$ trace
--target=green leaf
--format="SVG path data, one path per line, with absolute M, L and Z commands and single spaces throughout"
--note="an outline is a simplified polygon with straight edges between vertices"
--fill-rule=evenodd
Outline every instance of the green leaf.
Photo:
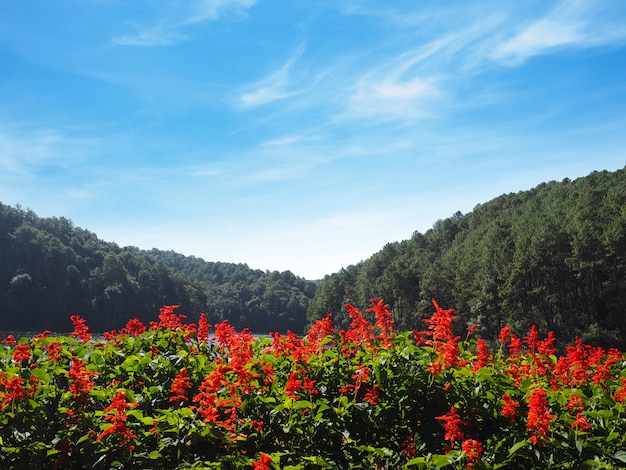
M 626 463 L 626 451 L 625 451 L 619 450 L 621 451 L 617 451 L 613 456 L 615 459 L 620 461 Z
M 522 440 L 513 445 L 509 450 L 509 457 L 513 456 L 514 454 L 524 447 L 528 445 L 528 441 L 526 440 Z

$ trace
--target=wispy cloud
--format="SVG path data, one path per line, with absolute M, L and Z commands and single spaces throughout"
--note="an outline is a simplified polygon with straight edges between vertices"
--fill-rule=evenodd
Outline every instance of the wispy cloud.
M 306 48 L 302 45 L 293 52 L 286 62 L 277 69 L 258 81 L 246 87 L 247 91 L 242 92 L 237 100 L 238 104 L 243 107 L 253 107 L 263 105 L 290 97 L 299 93 L 297 90 L 292 88 L 293 81 L 291 76 L 294 68 L 304 53 Z
M 169 1 L 165 3 L 161 2 L 158 17 L 153 23 L 141 24 L 134 22 L 127 23 L 136 30 L 133 34 L 113 37 L 112 43 L 117 45 L 126 46 L 148 47 L 167 46 L 184 41 L 190 38 L 183 31 L 190 26 L 202 23 L 215 21 L 227 14 L 245 14 L 258 0 L 194 0 L 192 1 Z M 156 3 L 148 2 L 146 8 L 150 10 L 155 8 Z
M 491 58 L 509 65 L 517 65 L 534 56 L 544 54 L 554 49 L 567 47 L 579 49 L 623 43 L 626 39 L 626 30 L 623 25 L 626 18 L 626 8 L 615 9 L 615 2 L 591 1 L 570 0 L 562 2 L 548 12 L 546 16 L 534 20 L 527 24 L 511 38 L 496 47 Z
M 16 127 L 3 125 L 0 122 L 0 162 L 5 173 L 24 175 L 35 172 L 42 166 L 52 166 L 66 167 L 71 166 L 87 154 L 89 148 L 94 148 L 99 145 L 95 139 L 72 137 L 61 131 L 53 128 L 46 128 L 24 129 Z

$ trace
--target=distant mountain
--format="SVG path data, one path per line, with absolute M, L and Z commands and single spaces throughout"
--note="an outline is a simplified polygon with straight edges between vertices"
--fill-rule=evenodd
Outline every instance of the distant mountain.
M 122 328 L 130 318 L 137 317 L 146 324 L 157 319 L 159 308 L 164 305 L 181 304 L 179 312 L 187 315 L 192 321 L 205 311 L 213 323 L 227 319 L 239 328 L 247 327 L 259 332 L 292 330 L 302 332 L 309 303 L 314 294 L 316 284 L 294 276 L 291 272 L 274 273 L 251 270 L 244 264 L 209 263 L 197 258 L 157 250 L 145 251 L 132 247 L 123 247 L 101 240 L 93 233 L 75 226 L 66 218 L 40 218 L 33 212 L 0 204 L 0 330 L 37 330 L 71 331 L 70 315 L 79 315 L 86 319 L 92 331 L 105 331 Z
M 524 336 L 534 323 L 545 334 L 552 329 L 558 338 L 570 343 L 577 335 L 590 343 L 626 348 L 626 168 L 615 172 L 594 172 L 582 179 L 545 182 L 531 190 L 503 195 L 476 207 L 468 214 L 455 213 L 452 217 L 438 221 L 424 234 L 416 233 L 408 240 L 388 244 L 367 260 L 326 277 L 321 281 L 307 314 L 310 322 L 331 312 L 340 312 L 335 320 L 342 326 L 350 323 L 343 307 L 346 301 L 365 308 L 372 297 L 383 297 L 394 313 L 397 325 L 403 329 L 424 329 L 421 319 L 432 314 L 431 298 L 436 298 L 443 307 L 456 309 L 459 334 L 464 335 L 464 327 L 474 323 L 480 323 L 479 335 L 494 340 L 503 324 L 510 325 L 518 336 Z

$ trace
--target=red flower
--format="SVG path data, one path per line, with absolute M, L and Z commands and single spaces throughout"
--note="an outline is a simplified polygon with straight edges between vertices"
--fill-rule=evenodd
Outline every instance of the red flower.
M 384 347 L 388 350 L 391 346 L 391 338 L 395 333 L 394 324 L 391 313 L 387 304 L 384 304 L 382 297 L 380 300 L 371 299 L 372 307 L 366 310 L 368 312 L 374 312 L 377 320 L 375 326 L 379 328 L 381 332 L 379 338 L 383 343 Z
M 171 395 L 169 401 L 177 406 L 184 402 L 188 400 L 187 390 L 191 388 L 190 379 L 187 375 L 188 369 L 183 367 L 174 379 L 171 389 Z
M 519 407 L 519 402 L 512 400 L 508 394 L 502 394 L 502 398 L 504 402 L 504 406 L 502 407 L 501 414 L 509 418 L 514 424 L 518 416 L 517 408 Z
M 77 315 L 72 315 L 70 318 L 74 325 L 75 330 L 69 334 L 72 336 L 76 336 L 81 342 L 86 343 L 92 339 L 92 335 L 88 331 L 88 327 L 84 319 Z
M 460 427 L 461 425 L 465 424 L 465 423 L 456 412 L 454 405 L 447 414 L 434 418 L 437 420 L 443 422 L 443 425 L 445 432 L 444 440 L 450 441 L 451 446 L 453 446 L 455 442 L 464 440 L 464 435 Z
M 0 410 L 3 410 L 10 403 L 14 403 L 27 397 L 28 395 L 27 391 L 24 387 L 25 382 L 22 377 L 14 376 L 7 380 L 2 377 L 0 380 L 0 387 L 4 388 L 4 392 L 0 392 L 0 399 L 3 399 L 0 403 Z
M 579 412 L 584 410 L 584 404 L 578 392 L 576 392 L 570 396 L 568 400 L 567 407 L 569 411 L 575 411 Z
M 199 342 L 208 342 L 209 330 L 211 326 L 207 321 L 207 317 L 205 313 L 201 313 L 199 320 L 197 334 Z
M 9 346 L 13 346 L 16 345 L 16 341 L 15 338 L 13 334 L 9 334 L 6 338 L 7 339 L 2 340 L 2 343 Z
M 478 441 L 473 439 L 468 439 L 462 442 L 462 449 L 465 453 L 467 457 L 468 461 L 466 467 L 470 468 L 474 466 L 474 462 L 479 461 L 483 450 L 482 444 Z
M 261 453 L 259 460 L 256 461 L 252 463 L 252 466 L 253 470 L 271 470 L 271 466 L 270 465 L 272 462 L 272 458 L 269 456 L 265 454 Z
M 72 364 L 70 369 L 67 374 L 68 379 L 72 380 L 73 382 L 69 389 L 72 391 L 74 398 L 79 398 L 82 400 L 86 399 L 86 395 L 94 388 L 94 384 L 89 377 L 97 375 L 99 374 L 96 372 L 86 370 L 87 362 L 82 361 L 76 357 L 71 357 Z
M 47 349 L 49 360 L 58 360 L 62 358 L 62 349 L 61 345 L 57 342 L 52 342 L 48 344 Z
M 573 429 L 580 430 L 587 430 L 591 428 L 592 426 L 581 413 L 577 413 L 575 420 L 572 424 L 571 426 Z
M 539 343 L 538 338 L 538 331 L 536 326 L 532 324 L 529 334 L 524 339 L 525 342 L 528 347 L 531 351 L 534 351 L 537 347 Z
M 363 398 L 363 401 L 368 403 L 372 405 L 376 405 L 378 403 L 379 399 L 378 392 L 380 387 L 376 386 L 372 386 L 374 387 L 369 388 L 365 394 Z
M 509 341 L 511 333 L 510 330 L 510 326 L 507 325 L 502 328 L 499 334 L 498 340 L 501 344 L 506 345 Z
M 30 346 L 26 343 L 21 343 L 16 346 L 13 356 L 13 360 L 17 363 L 21 363 L 30 360 L 31 355 L 30 352 Z
M 298 372 L 292 372 L 289 376 L 288 381 L 285 387 L 285 394 L 289 397 L 293 399 L 298 398 L 298 392 L 302 389 L 303 385 L 302 381 L 298 377 Z
M 551 422 L 556 416 L 551 414 L 548 412 L 546 392 L 543 388 L 539 387 L 532 394 L 529 401 L 529 409 L 527 417 L 527 429 L 533 433 L 529 439 L 531 443 L 536 444 L 543 439 L 547 439 L 550 428 Z
M 127 322 L 126 327 L 122 331 L 122 333 L 134 336 L 138 336 L 147 330 L 141 321 L 136 318 L 133 318 Z
M 97 443 L 109 435 L 116 434 L 122 436 L 121 445 L 126 445 L 131 439 L 137 439 L 137 436 L 133 434 L 127 426 L 126 409 L 138 406 L 138 403 L 131 403 L 126 401 L 126 394 L 124 390 L 119 390 L 109 406 L 104 409 L 105 412 L 114 411 L 114 414 L 109 414 L 105 416 L 105 420 L 111 422 L 112 424 L 99 434 L 96 440 Z
M 472 367 L 472 371 L 476 371 L 479 370 L 487 365 L 491 362 L 491 354 L 485 340 L 481 338 L 478 338 L 477 343 L 478 350 L 477 355 L 477 359 Z

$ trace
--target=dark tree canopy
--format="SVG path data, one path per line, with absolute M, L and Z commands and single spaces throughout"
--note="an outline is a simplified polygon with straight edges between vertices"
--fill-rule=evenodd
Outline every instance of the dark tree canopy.
M 286 272 L 266 272 L 250 269 L 245 265 L 226 263 L 208 263 L 201 259 L 157 250 L 146 251 L 105 242 L 89 231 L 75 227 L 70 220 L 63 218 L 41 218 L 31 211 L 0 204 L 0 330 L 36 330 L 70 331 L 72 327 L 69 317 L 75 314 L 85 318 L 93 331 L 105 331 L 122 328 L 130 318 L 137 317 L 146 324 L 157 319 L 159 308 L 165 305 L 180 304 L 179 312 L 194 320 L 204 311 L 214 323 L 226 319 L 239 328 L 247 327 L 256 332 L 292 330 L 301 334 L 305 325 L 308 306 L 315 290 L 315 284 Z

